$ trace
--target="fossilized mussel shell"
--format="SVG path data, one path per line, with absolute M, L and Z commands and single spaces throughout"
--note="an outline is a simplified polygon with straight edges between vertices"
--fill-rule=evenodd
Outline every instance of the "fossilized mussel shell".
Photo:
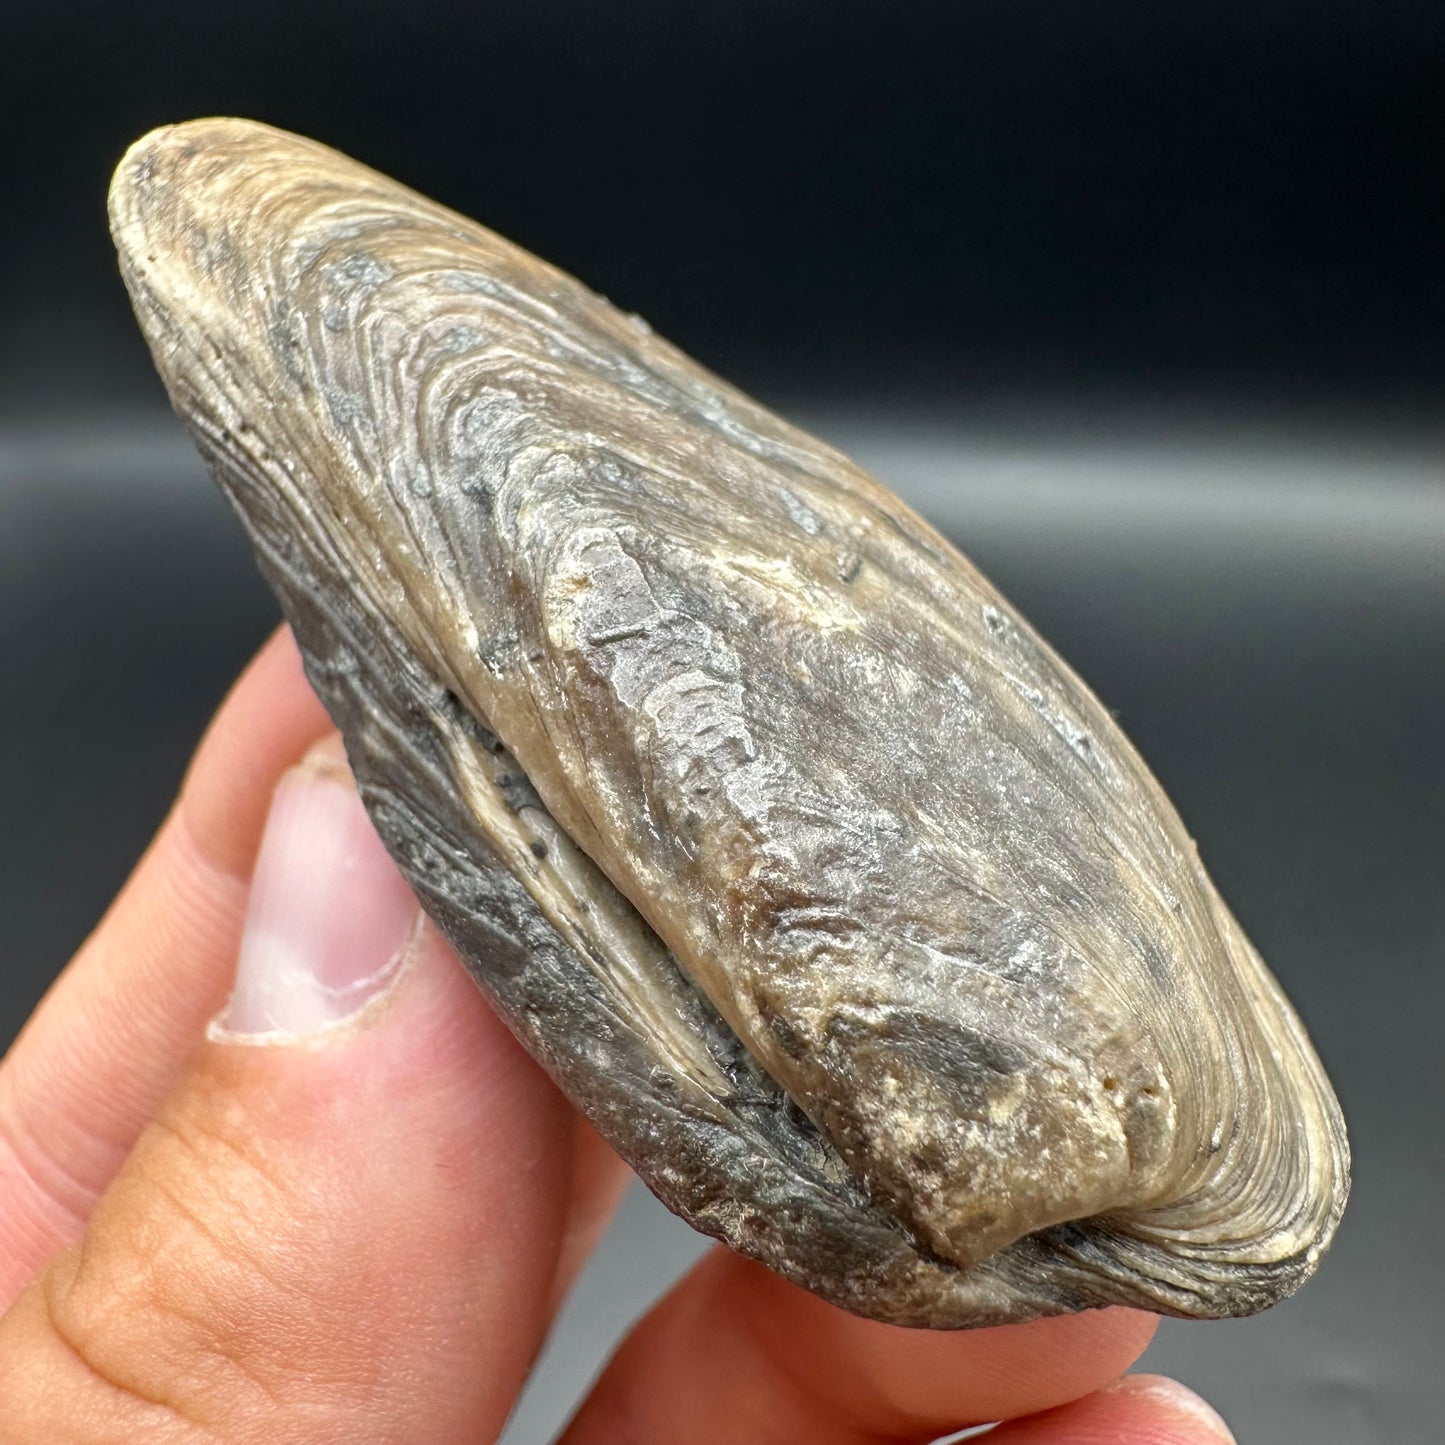
M 349 753 L 376 826 L 421 898 L 520 1038 L 661 1198 L 691 1223 L 846 1308 L 887 1321 L 941 1327 L 989 1324 L 1116 1302 L 1195 1317 L 1252 1312 L 1299 1286 L 1330 1239 L 1346 1196 L 1347 1151 L 1339 1109 L 1300 1023 L 1213 887 L 1179 818 L 1108 713 L 986 580 L 938 534 L 847 459 L 760 408 L 572 279 L 495 235 L 322 146 L 242 120 L 206 120 L 153 132 L 129 151 L 116 176 L 110 207 L 124 278 L 171 397 L 247 527 Z

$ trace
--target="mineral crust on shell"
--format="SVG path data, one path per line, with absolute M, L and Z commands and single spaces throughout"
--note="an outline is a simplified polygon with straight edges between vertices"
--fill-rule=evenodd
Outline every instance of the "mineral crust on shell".
M 1246 1313 L 1268 1306 L 1308 1277 L 1336 1227 L 1347 1189 L 1347 1142 L 1337 1104 L 1297 1017 L 1213 887 L 1177 814 L 1106 710 L 972 565 L 903 503 L 844 457 L 752 402 L 571 278 L 480 226 L 317 144 L 253 123 L 219 118 L 154 131 L 130 149 L 114 180 L 110 212 L 126 285 L 172 399 L 250 535 L 346 746 L 375 825 L 427 908 L 520 1039 L 663 1201 L 692 1224 L 850 1311 L 910 1326 L 969 1327 L 1116 1303 L 1190 1317 Z

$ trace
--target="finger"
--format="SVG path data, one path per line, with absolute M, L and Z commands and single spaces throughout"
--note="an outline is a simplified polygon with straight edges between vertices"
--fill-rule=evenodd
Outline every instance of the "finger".
M 263 648 L 226 700 L 192 764 L 177 805 L 104 920 L 57 981 L 0 1066 L 0 1311 L 55 1248 L 77 1237 L 100 1191 L 109 1183 L 224 995 L 235 957 L 251 865 L 275 781 L 330 724 L 304 678 L 290 632 L 283 629 Z
M 335 764 L 313 758 L 282 780 L 257 862 L 234 991 L 220 1026 L 194 1055 L 93 1214 L 81 1244 L 62 1251 L 0 1322 L 0 1398 L 6 1402 L 6 1442 L 262 1440 L 268 1443 L 493 1439 L 542 1337 L 565 1224 L 576 1116 L 491 1012 L 428 926 Z
M 990 1445 L 1234 1445 L 1234 1438 L 1227 1425 L 1205 1401 L 1171 1378 L 1147 1375 L 1128 1376 L 1105 1390 L 1047 1412 L 1004 1424 L 987 1435 Z
M 823 1438 L 837 1445 L 884 1440 L 925 1440 L 966 1426 L 1043 1411 L 1090 1393 L 1115 1380 L 1145 1349 L 1158 1321 L 1151 1315 L 1115 1308 L 989 1330 L 946 1332 L 907 1330 L 852 1317 L 724 1249 L 713 1251 L 631 1332 L 564 1436 L 566 1445 L 599 1445 L 619 1439 L 663 1445 L 787 1442 Z

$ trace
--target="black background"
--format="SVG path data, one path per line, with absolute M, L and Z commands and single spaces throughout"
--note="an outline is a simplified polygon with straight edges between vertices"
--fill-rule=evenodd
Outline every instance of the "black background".
M 451 0 L 219 0 L 191 5 L 60 1 L 9 8 L 4 25 L 7 217 L 0 254 L 11 401 L 53 401 L 53 388 L 116 397 L 111 348 L 134 354 L 132 330 L 100 242 L 104 185 L 124 143 L 153 125 L 198 114 L 239 113 L 318 137 L 410 182 L 575 272 L 731 377 L 762 388 L 862 386 L 912 398 L 980 380 L 1028 389 L 1131 384 L 1327 402 L 1420 401 L 1440 374 L 1438 110 L 1445 53 L 1445 13 L 1438 4 L 1244 0 L 1190 6 L 1081 0 L 891 4 L 781 0 L 664 0 L 468 3 Z
M 0 979 L 0 1041 L 8 1037 L 96 917 L 164 810 L 204 716 L 276 615 L 229 520 L 168 416 L 117 278 L 104 228 L 104 186 L 124 146 L 149 126 L 198 114 L 240 113 L 316 136 L 461 209 L 571 270 L 732 379 L 823 430 L 920 505 L 974 555 L 1116 710 L 1179 803 L 1224 889 L 1310 1023 L 1351 1118 L 1359 1181 L 1337 1248 L 1304 1295 L 1256 1322 L 1165 1329 L 1151 1362 L 1207 1389 L 1248 1440 L 1424 1442 L 1438 1430 L 1440 1113 L 1442 595 L 1440 106 L 1445 8 L 1433 3 L 752 3 L 454 3 L 450 0 L 10 5 L 0 18 L 0 676 L 0 840 L 7 944 Z M 682 1253 L 635 1202 L 517 1425 L 542 1431 L 596 1349 Z

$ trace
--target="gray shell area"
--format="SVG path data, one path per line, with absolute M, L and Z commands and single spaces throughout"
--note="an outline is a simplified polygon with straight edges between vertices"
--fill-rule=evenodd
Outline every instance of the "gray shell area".
M 690 1223 L 846 1309 L 898 1324 L 964 1328 L 1116 1303 L 1200 1318 L 1254 1312 L 1299 1287 L 1330 1240 L 1346 1198 L 1348 1153 L 1337 1103 L 1297 1018 L 1212 886 L 1175 811 L 1103 707 L 965 558 L 860 469 L 733 390 L 578 283 L 488 231 L 316 144 L 244 121 L 211 120 L 156 131 L 130 150 L 112 187 L 112 222 L 127 287 L 173 401 L 247 530 L 347 749 L 376 827 L 432 916 L 519 1038 L 660 1198 Z

